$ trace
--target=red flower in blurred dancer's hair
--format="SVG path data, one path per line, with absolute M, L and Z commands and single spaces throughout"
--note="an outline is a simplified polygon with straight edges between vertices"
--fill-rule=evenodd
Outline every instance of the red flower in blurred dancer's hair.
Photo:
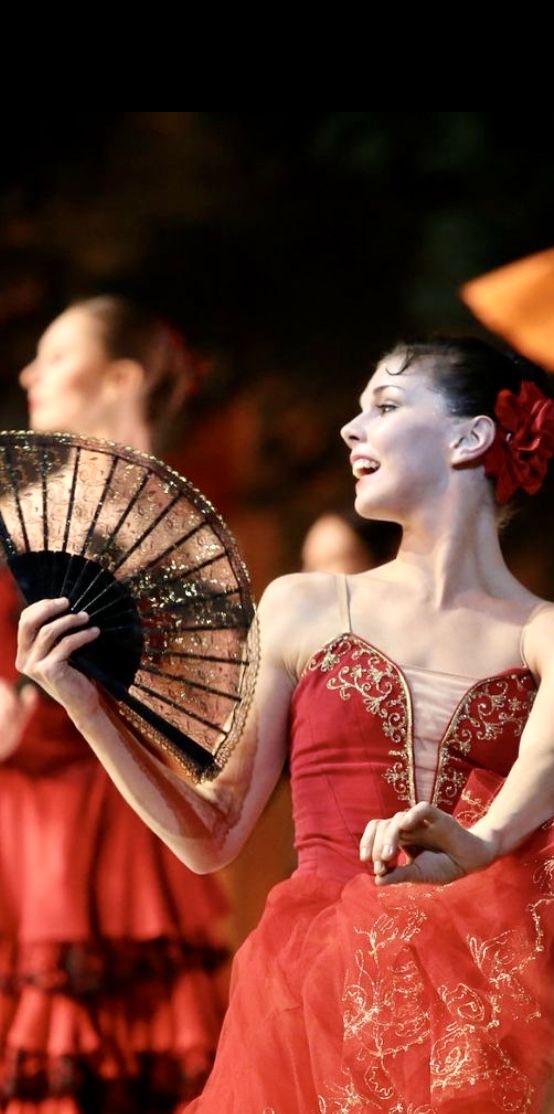
M 545 396 L 538 386 L 530 380 L 523 380 L 517 395 L 506 389 L 500 391 L 495 404 L 497 423 L 495 440 L 484 455 L 483 459 L 486 475 L 496 480 L 496 496 L 499 503 L 506 503 L 519 487 L 530 495 L 538 492 L 544 480 L 550 459 L 554 454 L 554 401 Z

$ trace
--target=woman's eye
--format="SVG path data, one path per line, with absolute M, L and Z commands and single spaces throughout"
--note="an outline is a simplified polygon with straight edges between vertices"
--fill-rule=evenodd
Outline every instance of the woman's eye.
M 387 413 L 396 409 L 397 409 L 397 406 L 391 403 L 383 403 L 378 405 L 377 409 L 382 413 Z

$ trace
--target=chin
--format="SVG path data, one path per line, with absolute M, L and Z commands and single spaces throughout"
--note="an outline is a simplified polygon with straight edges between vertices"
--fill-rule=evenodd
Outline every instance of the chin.
M 32 428 L 35 432 L 47 434 L 52 433 L 62 433 L 72 435 L 82 434 L 84 432 L 82 424 L 78 426 L 74 421 L 59 416 L 50 420 L 33 421 Z
M 49 423 L 37 418 L 31 417 L 29 420 L 29 425 L 31 430 L 38 433 L 47 433 L 52 432 L 54 427 Z
M 354 508 L 357 514 L 364 519 L 384 522 L 397 523 L 401 523 L 401 517 L 398 512 L 395 513 L 394 509 L 387 504 L 361 497 L 357 497 L 354 502 Z
M 369 519 L 377 519 L 382 518 L 383 513 L 383 509 L 380 505 L 378 500 L 372 499 L 366 494 L 361 493 L 356 495 L 354 502 L 354 509 L 361 517 Z

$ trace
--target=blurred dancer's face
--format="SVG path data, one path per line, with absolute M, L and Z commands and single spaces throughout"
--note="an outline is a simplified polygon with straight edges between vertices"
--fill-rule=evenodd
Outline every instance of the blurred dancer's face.
M 402 366 L 402 354 L 384 358 L 377 367 L 360 400 L 361 412 L 341 430 L 341 435 L 350 449 L 351 464 L 356 481 L 356 510 L 364 517 L 403 522 L 419 507 L 430 504 L 447 489 L 452 473 L 450 460 L 454 431 L 460 420 L 448 414 L 446 399 L 436 388 L 430 373 L 419 363 L 414 363 L 400 374 L 396 374 Z
M 373 555 L 356 533 L 339 515 L 325 514 L 315 521 L 307 532 L 302 548 L 302 567 L 304 571 L 312 572 L 345 573 L 358 573 L 372 567 L 375 563 Z
M 117 398 L 111 371 L 113 364 L 104 348 L 95 318 L 85 308 L 73 307 L 63 313 L 50 324 L 39 341 L 36 357 L 20 374 L 20 382 L 27 394 L 31 429 L 41 432 L 57 431 L 94 435 L 100 430 L 104 436 L 109 436 L 110 420 L 114 405 L 125 403 Z

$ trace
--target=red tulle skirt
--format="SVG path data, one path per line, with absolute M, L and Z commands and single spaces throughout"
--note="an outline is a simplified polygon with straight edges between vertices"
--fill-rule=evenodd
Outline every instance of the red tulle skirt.
M 171 1114 L 200 1091 L 212 1065 L 225 1007 L 228 958 L 224 930 L 228 907 L 218 879 L 191 874 L 129 808 L 60 706 L 42 696 L 17 750 L 0 765 L 0 1110 L 5 1114 Z M 0 676 L 15 682 L 15 636 L 21 603 L 9 574 L 0 571 Z
M 552 1069 L 554 996 L 554 832 L 548 823 L 515 854 L 498 861 L 486 870 L 441 888 L 404 884 L 379 891 L 368 871 L 360 872 L 345 884 L 322 875 L 298 873 L 272 890 L 262 921 L 235 958 L 230 1004 L 214 1069 L 202 1096 L 187 1107 L 187 1114 L 428 1114 L 432 1111 L 478 1114 L 541 1112 Z M 490 798 L 489 778 L 471 777 L 457 813 L 462 822 L 471 824 Z
M 57 770 L 55 774 L 33 775 L 8 763 L 0 769 L 0 1109 L 7 1114 L 171 1114 L 200 1091 L 212 1065 L 226 1002 L 227 951 L 221 927 L 228 908 L 218 880 L 191 874 L 131 811 L 83 743 L 83 758 Z

